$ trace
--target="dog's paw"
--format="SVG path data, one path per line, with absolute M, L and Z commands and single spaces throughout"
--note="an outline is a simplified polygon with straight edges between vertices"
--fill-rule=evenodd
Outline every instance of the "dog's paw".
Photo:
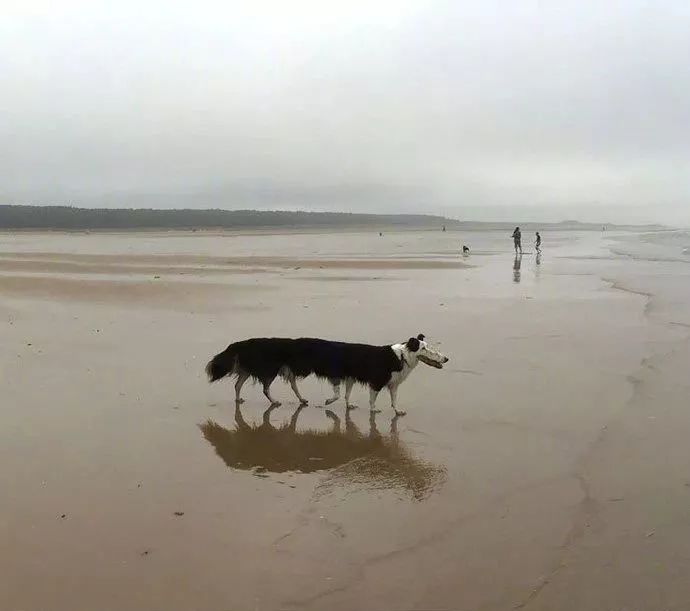
M 274 401 L 271 403 L 271 407 L 279 407 L 283 404 L 279 401 Z
M 235 400 L 235 403 L 239 405 L 244 403 L 246 401 L 242 398 L 239 398 Z
M 303 406 L 309 405 L 308 404 L 308 400 L 304 399 L 301 399 L 300 401 L 300 405 Z
M 359 407 L 355 404 L 347 404 L 346 407 L 348 410 L 352 409 L 356 409 Z
M 325 405 L 329 405 L 333 403 L 339 399 L 339 397 L 333 397 L 335 398 L 330 398 L 325 400 Z
M 370 408 L 370 413 L 373 414 L 377 414 L 381 412 L 381 410 L 379 409 L 374 408 Z
M 405 411 L 394 409 L 395 415 L 398 416 L 405 416 L 407 412 Z

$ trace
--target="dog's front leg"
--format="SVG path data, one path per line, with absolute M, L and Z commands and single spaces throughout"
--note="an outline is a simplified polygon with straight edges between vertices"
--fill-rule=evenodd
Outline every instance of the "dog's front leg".
M 357 406 L 351 403 L 350 400 L 351 392 L 353 388 L 355 380 L 351 378 L 347 378 L 345 382 L 345 395 L 346 407 L 349 411 L 349 409 L 355 409 Z
M 376 413 L 381 410 L 376 410 L 375 405 L 377 397 L 380 391 L 373 388 L 370 388 L 370 397 L 369 404 L 370 410 L 372 413 Z
M 397 400 L 397 394 L 398 384 L 392 384 L 388 386 L 391 400 L 391 405 L 396 415 L 400 416 L 405 415 L 406 412 L 402 411 L 398 411 L 396 404 Z

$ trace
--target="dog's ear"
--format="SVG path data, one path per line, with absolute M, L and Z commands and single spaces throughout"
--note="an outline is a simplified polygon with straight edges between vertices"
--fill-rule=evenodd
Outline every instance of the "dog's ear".
M 420 333 L 417 337 L 418 340 L 420 341 L 424 341 L 425 339 L 425 335 Z
M 415 352 L 419 350 L 420 344 L 420 340 L 416 338 L 412 337 L 407 341 L 406 345 L 408 349 L 412 352 Z

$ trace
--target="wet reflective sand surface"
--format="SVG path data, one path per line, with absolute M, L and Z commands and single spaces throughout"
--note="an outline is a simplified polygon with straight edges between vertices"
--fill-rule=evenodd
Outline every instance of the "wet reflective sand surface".
M 646 236 L 581 233 L 545 234 L 542 258 L 526 253 L 516 265 L 510 237 L 495 233 L 371 233 L 295 235 L 120 235 L 4 234 L 0 240 L 0 366 L 0 481 L 2 485 L 0 609 L 29 611 L 355 609 L 538 609 L 542 610 L 685 609 L 690 598 L 690 420 L 687 416 L 690 321 L 688 263 Z M 231 383 L 207 384 L 203 370 L 206 361 L 230 342 L 253 336 L 314 336 L 372 343 L 401 342 L 421 332 L 452 359 L 441 371 L 421 365 L 400 388 L 398 402 L 408 415 L 396 419 L 382 393 L 375 417 L 368 414 L 366 389 L 356 388 L 352 397 L 364 407 L 346 412 L 343 400 L 325 408 L 329 385 L 306 379 L 300 388 L 311 404 L 300 409 L 287 385 L 277 381 L 272 390 L 283 406 L 269 410 L 259 387 L 246 386 L 246 404 L 235 406 Z M 463 242 L 471 246 L 469 258 L 458 255 Z

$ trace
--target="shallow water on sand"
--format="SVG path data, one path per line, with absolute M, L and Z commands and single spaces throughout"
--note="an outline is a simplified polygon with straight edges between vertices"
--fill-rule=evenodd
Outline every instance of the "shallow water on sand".
M 544 254 L 514 258 L 510 236 L 497 232 L 360 233 L 252 235 L 213 234 L 2 235 L 0 253 L 0 314 L 4 328 L 1 348 L 0 480 L 7 495 L 0 513 L 3 548 L 0 608 L 26 611 L 244 609 L 682 609 L 689 598 L 690 535 L 686 406 L 689 325 L 686 263 L 630 256 L 619 248 L 648 248 L 649 235 L 562 232 L 544 236 Z M 300 385 L 311 405 L 300 409 L 288 386 L 276 381 L 273 392 L 284 404 L 269 411 L 259 388 L 247 386 L 246 403 L 236 410 L 229 384 L 208 385 L 202 372 L 207 359 L 233 341 L 252 336 L 315 336 L 380 344 L 400 341 L 422 332 L 452 359 L 441 371 L 421 365 L 400 388 L 399 404 L 409 415 L 396 419 L 381 394 L 378 415 L 323 403 L 330 389 L 310 379 Z M 355 389 L 355 400 L 366 406 L 367 391 Z M 458 255 L 463 242 L 472 248 L 469 258 Z

